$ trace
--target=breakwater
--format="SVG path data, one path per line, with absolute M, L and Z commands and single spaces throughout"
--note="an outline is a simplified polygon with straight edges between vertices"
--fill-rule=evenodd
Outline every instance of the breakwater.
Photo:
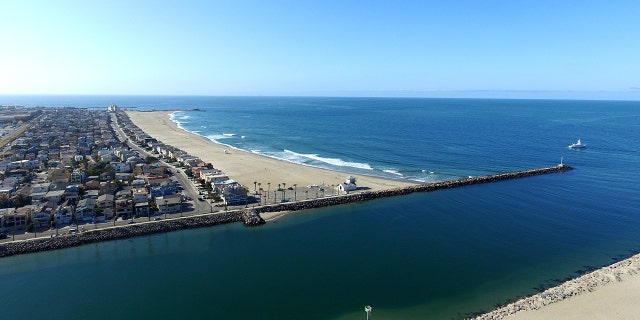
M 570 166 L 562 165 L 558 166 L 460 179 L 433 183 L 413 185 L 406 187 L 372 191 L 358 192 L 345 195 L 316 199 L 261 206 L 249 209 L 197 216 L 157 221 L 103 229 L 90 230 L 79 234 L 67 235 L 51 238 L 44 238 L 22 241 L 10 242 L 0 245 L 0 258 L 9 256 L 64 248 L 99 242 L 172 231 L 211 226 L 228 223 L 243 222 L 248 226 L 256 226 L 266 223 L 259 215 L 264 212 L 271 212 L 294 211 L 352 203 L 419 192 L 427 192 L 460 187 L 470 185 L 488 183 L 572 170 Z
M 388 197 L 404 195 L 417 192 L 428 192 L 471 185 L 495 182 L 513 179 L 529 177 L 538 175 L 562 172 L 572 170 L 572 167 L 565 165 L 558 165 L 558 166 L 490 175 L 473 177 L 466 178 L 462 179 L 416 185 L 398 188 L 389 189 L 367 192 L 360 192 L 344 195 L 332 197 L 268 205 L 254 208 L 258 213 L 267 212 L 293 211 L 324 207 L 345 204 Z
M 536 294 L 521 299 L 489 312 L 473 318 L 475 320 L 499 320 L 522 311 L 538 310 L 543 307 L 569 298 L 575 296 L 597 290 L 603 286 L 626 280 L 632 277 L 637 277 L 640 270 L 640 254 L 636 254 L 628 258 L 591 272 L 585 274 L 577 278 L 569 280 L 557 286 L 545 290 Z
M 80 233 L 49 238 L 39 238 L 30 240 L 10 242 L 0 245 L 0 257 L 59 249 L 105 241 L 128 238 L 152 234 L 188 229 L 205 227 L 235 222 L 246 221 L 245 214 L 241 211 L 231 211 L 217 214 L 212 214 L 176 219 L 155 221 L 101 229 L 90 230 Z

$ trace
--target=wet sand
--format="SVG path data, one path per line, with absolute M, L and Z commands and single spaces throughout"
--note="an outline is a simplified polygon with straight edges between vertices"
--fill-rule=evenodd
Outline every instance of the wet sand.
M 559 319 L 563 320 L 576 319 L 640 319 L 640 267 L 640 253 L 629 258 L 586 274 L 575 279 L 571 280 L 532 296 L 524 298 L 508 305 L 474 319 L 504 319 L 513 320 L 536 319 Z
M 335 186 L 344 181 L 349 174 L 356 177 L 358 187 L 370 190 L 379 190 L 407 186 L 417 184 L 412 182 L 386 179 L 351 173 L 326 170 L 292 163 L 230 148 L 213 142 L 201 136 L 183 130 L 170 120 L 171 112 L 163 111 L 148 112 L 132 111 L 127 111 L 127 116 L 141 129 L 151 136 L 164 143 L 181 149 L 207 162 L 212 163 L 214 167 L 223 171 L 232 179 L 252 190 L 254 189 L 254 182 L 259 183 L 264 190 L 276 190 L 279 184 L 285 183 L 287 188 L 297 184 L 297 188 L 302 188 L 314 184 L 325 187 L 328 192 L 333 184 Z

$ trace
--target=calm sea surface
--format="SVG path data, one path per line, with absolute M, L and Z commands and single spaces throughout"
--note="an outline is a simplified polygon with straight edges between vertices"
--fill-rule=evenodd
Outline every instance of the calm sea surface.
M 174 120 L 188 130 L 235 148 L 306 165 L 419 182 L 427 182 L 555 165 L 562 160 L 576 169 L 570 172 L 400 197 L 296 213 L 259 228 L 247 229 L 240 225 L 228 225 L 90 245 L 82 247 L 0 259 L 0 316 L 9 319 L 35 318 L 96 319 L 129 318 L 246 319 L 364 319 L 364 305 L 373 305 L 374 319 L 450 319 L 489 309 L 507 300 L 528 294 L 592 267 L 602 266 L 640 250 L 640 102 L 602 101 L 340 98 L 93 96 L 0 96 L 0 106 L 9 104 L 103 108 L 112 103 L 129 108 L 165 110 L 201 109 L 174 113 Z M 573 151 L 566 147 L 580 138 L 589 148 Z

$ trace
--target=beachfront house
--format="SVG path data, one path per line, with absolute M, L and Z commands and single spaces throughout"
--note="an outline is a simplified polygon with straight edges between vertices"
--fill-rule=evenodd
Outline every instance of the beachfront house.
M 148 201 L 146 202 L 133 203 L 135 208 L 134 211 L 135 216 L 139 216 L 137 217 L 144 216 L 148 216 L 150 212 L 150 209 Z
M 73 206 L 65 205 L 61 205 L 54 213 L 54 220 L 57 226 L 69 224 L 72 222 L 73 216 Z
M 210 183 L 217 182 L 226 181 L 230 179 L 228 175 L 221 173 L 219 174 L 214 174 L 206 175 L 204 179 L 206 183 Z
M 104 194 L 99 196 L 96 203 L 98 208 L 102 209 L 109 208 L 113 208 L 114 206 L 114 200 L 115 198 L 113 194 Z
M 233 181 L 233 183 L 228 183 L 220 185 L 217 185 L 217 191 L 220 195 L 224 202 L 229 205 L 234 205 L 245 204 L 247 200 L 247 189 L 243 187 L 243 186 L 232 180 L 228 180 L 226 182 Z
M 87 198 L 80 200 L 75 211 L 76 220 L 81 221 L 91 221 L 94 219 L 95 215 L 94 209 L 96 205 L 97 200 L 93 198 Z
M 31 219 L 33 226 L 38 227 L 45 227 L 50 225 L 51 219 L 51 208 L 47 207 L 43 207 L 39 209 L 41 210 L 35 210 L 38 208 L 27 208 L 27 214 L 31 214 Z
M 180 195 L 167 195 L 155 198 L 156 204 L 161 214 L 174 213 L 180 212 L 182 205 L 182 200 Z
M 27 216 L 26 212 L 19 212 L 12 209 L 0 209 L 0 227 L 5 231 L 9 231 L 24 230 L 26 226 L 27 222 Z
M 115 201 L 115 213 L 117 217 L 131 217 L 133 214 L 133 204 L 132 200 L 128 199 L 119 199 Z
M 341 194 L 347 194 L 351 191 L 357 190 L 356 180 L 353 176 L 348 176 L 345 181 L 345 182 L 338 184 L 337 189 L 338 193 Z

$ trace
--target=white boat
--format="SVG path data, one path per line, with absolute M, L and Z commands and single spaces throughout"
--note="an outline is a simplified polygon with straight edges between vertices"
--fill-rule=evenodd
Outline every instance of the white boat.
M 586 147 L 586 144 L 583 144 L 579 138 L 577 142 L 570 145 L 569 148 L 575 149 L 584 148 Z

